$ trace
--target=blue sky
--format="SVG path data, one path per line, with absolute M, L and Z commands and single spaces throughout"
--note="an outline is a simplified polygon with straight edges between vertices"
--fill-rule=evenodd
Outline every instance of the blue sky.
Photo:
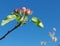
M 44 25 L 44 28 L 42 29 L 36 26 L 31 22 L 29 22 L 25 25 L 16 29 L 15 31 L 11 33 L 4 39 L 0 41 L 0 46 L 41 46 L 40 43 L 40 41 L 47 41 L 48 43 L 48 44 L 44 46 L 58 46 L 56 42 L 55 44 L 51 39 L 48 34 L 48 32 L 52 30 L 53 26 L 54 27 L 57 29 L 56 33 L 57 39 L 58 37 L 58 42 L 60 42 L 60 36 L 59 38 L 60 32 L 59 33 L 60 29 L 60 21 L 59 23 L 60 17 L 60 0 L 48 0 L 50 1 L 46 0 L 7 0 L 3 1 L 5 0 L 0 0 L 0 24 L 1 22 L 6 16 L 12 12 L 14 8 L 20 8 L 25 6 L 26 7 L 31 9 L 32 11 L 33 9 L 33 14 L 29 17 L 35 16 L 41 19 Z M 0 37 L 4 35 L 2 34 L 4 34 L 9 30 L 13 28 L 16 24 L 16 21 L 13 21 L 11 22 L 6 25 L 2 27 L 1 25 L 0 28 Z

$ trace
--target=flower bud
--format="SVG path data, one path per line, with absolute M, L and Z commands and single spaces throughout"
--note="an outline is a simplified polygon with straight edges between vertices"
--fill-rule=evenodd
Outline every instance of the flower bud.
M 19 13 L 20 12 L 20 8 L 16 9 L 14 9 L 15 14 L 16 13 Z
M 22 12 L 26 12 L 26 8 L 24 7 L 22 7 Z
M 20 13 L 20 8 L 19 9 L 18 7 L 17 12 Z
M 16 9 L 14 9 L 14 11 L 16 14 L 18 10 Z
M 32 13 L 33 12 L 29 9 L 26 10 L 26 15 L 28 15 Z

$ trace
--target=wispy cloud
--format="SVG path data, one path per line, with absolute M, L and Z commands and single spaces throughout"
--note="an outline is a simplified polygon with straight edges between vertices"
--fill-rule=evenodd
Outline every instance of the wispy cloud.
M 41 41 L 40 44 L 42 45 L 46 45 L 48 43 L 45 41 Z
M 49 32 L 49 35 L 54 42 L 57 42 L 58 39 L 57 38 L 55 35 L 56 33 L 55 34 L 56 28 L 54 26 L 52 32 Z

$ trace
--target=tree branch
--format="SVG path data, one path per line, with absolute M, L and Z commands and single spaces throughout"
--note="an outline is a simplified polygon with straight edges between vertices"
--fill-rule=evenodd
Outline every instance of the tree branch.
M 19 23 L 19 24 L 14 27 L 14 28 L 10 30 L 4 35 L 0 38 L 0 40 L 4 39 L 5 37 L 13 31 L 20 26 L 22 22 Z

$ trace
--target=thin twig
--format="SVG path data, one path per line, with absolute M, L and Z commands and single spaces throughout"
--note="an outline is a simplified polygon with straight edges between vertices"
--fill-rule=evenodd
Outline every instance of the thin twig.
M 22 22 L 19 23 L 19 24 L 14 27 L 14 28 L 10 30 L 4 35 L 0 38 L 0 40 L 4 39 L 5 37 L 13 31 L 20 26 Z

